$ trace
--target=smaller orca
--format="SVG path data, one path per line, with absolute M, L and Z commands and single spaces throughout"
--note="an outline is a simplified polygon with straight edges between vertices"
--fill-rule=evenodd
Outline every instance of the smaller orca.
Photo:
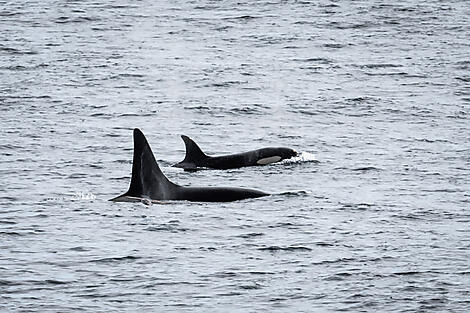
M 184 160 L 172 166 L 185 169 L 186 170 L 196 170 L 199 168 L 228 169 L 250 166 L 265 165 L 281 161 L 298 155 L 298 153 L 293 149 L 281 147 L 269 147 L 242 153 L 212 157 L 205 154 L 194 141 L 187 136 L 183 135 L 181 137 L 185 143 L 186 153 Z
M 162 200 L 183 200 L 203 202 L 224 202 L 240 200 L 250 198 L 255 198 L 270 195 L 257 190 L 243 188 L 227 187 L 186 187 L 180 186 L 172 182 L 163 174 L 158 165 L 151 149 L 144 135 L 140 130 L 136 128 L 133 133 L 134 141 L 134 148 L 131 183 L 128 191 L 122 195 L 112 199 L 109 201 L 122 202 L 142 202 L 148 204 Z

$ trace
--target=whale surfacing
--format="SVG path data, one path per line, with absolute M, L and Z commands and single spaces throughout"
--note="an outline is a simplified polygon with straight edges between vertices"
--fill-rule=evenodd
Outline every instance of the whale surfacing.
M 227 202 L 251 198 L 255 198 L 270 195 L 261 191 L 251 189 L 231 187 L 183 187 L 172 182 L 163 174 L 158 165 L 151 149 L 144 135 L 137 127 L 133 132 L 134 144 L 134 148 L 131 183 L 128 191 L 124 194 L 109 200 L 116 202 L 148 202 L 154 200 L 182 200 L 204 202 Z
M 187 136 L 183 135 L 181 137 L 185 143 L 186 153 L 184 160 L 172 166 L 182 168 L 186 170 L 196 170 L 199 168 L 225 169 L 240 168 L 240 167 L 266 165 L 299 155 L 296 151 L 292 149 L 283 147 L 269 147 L 236 154 L 217 156 L 212 157 L 205 154 L 195 142 Z

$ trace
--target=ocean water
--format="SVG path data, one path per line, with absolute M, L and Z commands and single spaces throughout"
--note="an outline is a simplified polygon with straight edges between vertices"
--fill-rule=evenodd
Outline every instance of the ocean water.
M 0 312 L 135 312 L 140 311 L 173 312 L 467 312 L 470 306 L 470 108 L 470 5 L 468 1 L 325 1 L 0 1 L 0 273 Z M 229 203 L 195 203 L 170 201 L 160 204 L 112 203 L 107 200 L 128 190 L 132 157 L 132 128 L 143 130 L 164 173 L 177 184 L 196 186 L 238 186 L 272 192 L 272 196 Z M 303 153 L 301 158 L 263 167 L 186 172 L 170 166 L 185 157 L 181 133 L 190 136 L 209 154 L 236 153 L 269 146 L 287 146 Z

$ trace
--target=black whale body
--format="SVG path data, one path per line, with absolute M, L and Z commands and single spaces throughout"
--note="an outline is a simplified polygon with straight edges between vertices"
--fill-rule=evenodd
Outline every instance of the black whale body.
M 268 194 L 257 190 L 231 187 L 186 187 L 180 186 L 170 181 L 161 171 L 146 139 L 142 132 L 136 128 L 133 133 L 134 141 L 134 149 L 131 184 L 128 191 L 122 195 L 112 199 L 109 201 L 122 202 L 145 202 L 155 200 L 182 200 L 204 202 L 226 202 L 258 197 L 267 196 Z
M 195 142 L 187 136 L 181 135 L 182 138 L 185 144 L 186 152 L 185 159 L 182 161 L 174 165 L 174 167 L 179 167 L 188 170 L 195 170 L 199 168 L 225 169 L 240 168 L 240 167 L 266 165 L 299 155 L 296 151 L 292 149 L 283 147 L 269 147 L 236 154 L 217 156 L 212 157 L 205 154 Z

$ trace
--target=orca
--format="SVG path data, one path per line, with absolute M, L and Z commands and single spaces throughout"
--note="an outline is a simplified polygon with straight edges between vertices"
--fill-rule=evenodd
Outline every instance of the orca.
M 109 200 L 116 202 L 140 202 L 147 203 L 157 202 L 160 200 L 182 200 L 202 202 L 226 202 L 259 197 L 270 195 L 264 192 L 252 189 L 229 187 L 183 187 L 172 182 L 163 174 L 158 165 L 151 149 L 144 135 L 137 127 L 133 132 L 134 148 L 131 183 L 127 192 L 117 197 Z
M 187 136 L 183 135 L 181 137 L 185 143 L 186 153 L 184 160 L 172 166 L 182 168 L 189 171 L 201 168 L 224 169 L 241 168 L 239 167 L 266 165 L 299 155 L 296 151 L 292 149 L 283 147 L 269 147 L 242 153 L 212 157 L 205 154 L 195 142 Z

